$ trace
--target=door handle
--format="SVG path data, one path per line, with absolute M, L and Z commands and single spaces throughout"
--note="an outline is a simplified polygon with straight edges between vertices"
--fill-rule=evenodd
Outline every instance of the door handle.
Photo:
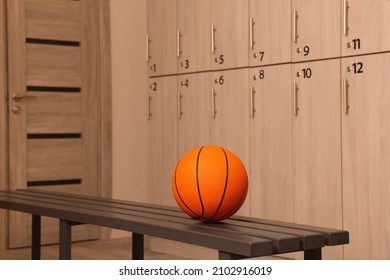
M 215 42 L 215 35 L 216 29 L 214 24 L 211 24 L 211 53 L 214 54 L 216 49 Z
M 19 102 L 23 100 L 21 99 L 36 98 L 36 96 L 32 95 L 20 95 L 14 94 L 13 93 L 12 98 L 15 102 Z
M 299 108 L 298 105 L 298 88 L 299 90 L 297 83 L 293 83 L 293 115 L 297 117 L 298 115 Z
M 348 34 L 348 29 L 349 31 L 348 22 L 348 13 L 349 5 L 347 0 L 344 0 L 343 3 L 343 33 L 346 37 Z
M 293 27 L 292 34 L 293 32 L 292 40 L 293 38 L 293 43 L 297 43 L 298 41 L 298 36 L 299 38 L 298 31 L 298 19 L 299 15 L 297 10 L 294 10 L 293 15 Z
M 343 80 L 343 104 L 344 112 L 347 116 L 349 113 L 349 107 L 350 109 L 349 100 L 349 86 L 350 86 L 348 81 L 345 77 Z

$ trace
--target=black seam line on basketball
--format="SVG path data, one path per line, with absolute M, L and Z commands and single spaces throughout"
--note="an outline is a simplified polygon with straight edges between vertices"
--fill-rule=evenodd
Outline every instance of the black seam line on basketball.
M 220 147 L 224 154 L 226 163 L 226 176 L 224 188 L 223 194 L 220 201 L 219 205 L 218 205 L 217 209 L 211 217 L 207 222 L 209 222 L 216 216 L 220 209 L 224 199 L 224 197 L 226 193 L 228 181 L 229 173 L 229 168 L 228 159 L 227 155 L 225 151 L 222 147 Z
M 186 208 L 192 213 L 196 216 L 200 216 L 192 210 L 185 202 L 182 198 L 180 194 L 179 189 L 177 185 L 177 169 L 180 163 L 180 160 L 175 169 L 175 185 L 176 191 L 181 201 Z
M 199 198 L 199 200 L 201 204 L 201 214 L 197 216 L 203 218 L 205 210 L 204 209 L 204 205 L 202 200 L 201 191 L 200 193 L 199 176 L 199 165 L 200 155 L 204 147 L 205 146 L 202 146 L 199 151 L 197 156 L 196 167 L 196 180 L 198 192 Z
M 236 205 L 223 216 L 222 215 L 221 220 L 225 219 L 227 219 L 225 218 L 230 216 L 229 214 L 240 204 L 243 199 L 244 201 L 248 188 L 248 187 L 247 185 L 240 199 Z

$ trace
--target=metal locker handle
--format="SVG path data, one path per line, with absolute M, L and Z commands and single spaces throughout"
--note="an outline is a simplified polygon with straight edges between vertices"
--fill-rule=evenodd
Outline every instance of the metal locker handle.
M 348 115 L 350 106 L 349 103 L 349 90 L 348 92 L 349 87 L 349 83 L 347 79 L 345 77 L 343 80 L 343 104 L 344 112 L 347 116 Z
M 348 22 L 348 13 L 349 5 L 347 0 L 343 0 L 343 33 L 346 37 L 348 34 L 348 29 L 349 31 Z
M 250 93 L 250 103 L 251 117 L 254 118 L 255 112 L 256 112 L 254 104 L 254 96 L 256 92 L 253 86 L 251 86 Z
M 255 23 L 253 18 L 251 16 L 250 18 L 249 25 L 250 31 L 249 33 L 250 37 L 249 42 L 250 40 L 249 44 L 250 43 L 249 45 L 252 50 L 254 46 L 254 27 Z
M 212 89 L 211 94 L 211 103 L 212 117 L 215 118 L 216 118 L 216 112 L 217 114 L 216 108 L 215 97 L 217 93 L 216 93 L 214 89 Z
M 146 35 L 146 40 L 145 44 L 146 42 L 145 46 L 146 50 L 145 49 L 146 58 L 146 62 L 149 62 L 150 56 L 150 50 L 149 48 L 150 40 L 148 35 Z
M 294 10 L 293 17 L 293 42 L 296 43 L 297 43 L 299 35 L 298 34 L 298 19 L 299 15 L 297 10 Z
M 215 52 L 216 47 L 215 46 L 215 32 L 216 30 L 214 24 L 211 24 L 211 53 L 214 54 Z
M 296 83 L 293 83 L 293 112 L 294 116 L 298 116 L 298 110 L 299 112 L 298 103 L 298 87 Z
M 177 30 L 176 37 L 176 53 L 178 58 L 180 57 L 181 53 L 180 39 L 181 37 L 180 30 Z

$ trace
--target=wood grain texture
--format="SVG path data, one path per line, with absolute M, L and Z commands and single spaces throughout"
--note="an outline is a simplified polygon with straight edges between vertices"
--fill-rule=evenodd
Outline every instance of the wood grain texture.
M 298 115 L 293 117 L 293 172 L 294 222 L 303 223 L 320 226 L 342 228 L 342 199 L 341 176 L 341 153 L 340 88 L 340 59 L 306 63 L 293 64 L 292 73 L 293 81 L 297 83 L 297 103 L 299 108 Z M 331 248 L 329 253 L 324 249 L 324 257 L 334 259 L 343 258 L 342 248 Z M 310 80 L 302 75 L 297 78 L 297 73 L 309 68 L 313 71 Z
M 215 27 L 215 45 L 216 49 L 211 59 L 211 67 L 213 70 L 234 68 L 239 67 L 244 67 L 249 65 L 249 60 L 248 56 L 249 52 L 249 32 L 243 32 L 243 30 L 248 30 L 248 21 L 249 1 L 223 0 L 213 0 L 211 3 L 211 22 Z M 222 64 L 219 56 L 223 55 L 224 62 Z
M 26 44 L 26 69 L 27 73 L 26 82 L 28 86 L 43 86 L 66 87 L 80 87 L 82 83 L 81 68 L 81 55 L 79 47 L 67 46 L 59 46 L 39 44 Z
M 390 54 L 381 54 L 342 59 L 342 76 L 348 80 L 348 102 L 350 107 L 347 114 L 342 113 L 343 159 L 343 169 L 344 225 L 351 233 L 351 245 L 345 247 L 345 258 L 350 259 L 390 259 L 390 238 L 389 234 L 390 220 L 390 192 L 389 188 L 390 176 L 390 126 L 389 122 L 390 116 L 389 110 L 390 102 L 390 82 L 387 77 L 390 73 Z M 347 72 L 347 68 L 358 61 L 364 64 L 364 74 L 357 75 L 352 72 Z
M 148 64 L 148 72 L 149 76 L 172 74 L 176 73 L 176 27 L 177 23 L 176 6 L 176 0 L 167 0 L 163 1 L 157 0 L 147 0 L 147 7 L 148 35 L 150 40 L 149 45 L 149 50 L 150 58 Z
M 179 76 L 178 79 L 178 90 L 180 106 L 182 114 L 180 118 L 177 118 L 178 128 L 178 160 L 182 157 L 191 149 L 201 146 L 210 144 L 212 132 L 211 129 L 211 114 L 210 95 L 211 91 L 210 78 L 210 72 L 196 74 Z M 188 86 L 181 84 L 182 82 L 186 83 L 188 80 Z
M 211 21 L 210 6 L 210 0 L 179 0 L 177 3 L 177 11 L 178 17 L 177 28 L 180 32 L 180 54 L 177 65 L 178 73 L 182 73 L 200 71 L 210 70 L 210 55 L 211 57 L 210 48 L 211 41 L 210 26 Z M 188 64 L 186 64 L 186 60 L 188 60 Z
M 8 68 L 8 79 L 9 95 L 18 94 L 26 94 L 26 63 L 25 32 L 25 12 L 24 1 L 11 1 L 7 0 L 7 15 L 14 15 L 8 18 L 7 26 L 8 30 L 8 61 L 10 61 Z M 26 187 L 26 180 L 27 176 L 26 169 L 26 146 L 27 142 L 26 135 L 26 113 L 20 114 L 9 114 L 9 148 L 12 155 L 9 160 L 10 170 L 10 189 L 13 189 Z M 25 112 L 26 108 L 25 102 L 19 102 L 18 104 L 9 98 L 9 108 L 13 108 L 13 106 L 19 106 L 22 112 Z
M 359 0 L 348 0 L 347 21 L 347 29 L 348 27 L 347 35 L 342 35 L 342 52 L 343 56 L 350 55 L 366 54 L 386 51 L 390 51 L 390 38 L 387 34 L 387 26 L 390 26 L 390 2 L 386 0 L 373 0 L 369 1 Z M 360 39 L 360 48 L 354 48 L 353 39 Z M 348 43 L 352 44 L 352 46 L 348 48 Z
M 82 139 L 29 139 L 27 145 L 27 181 L 34 181 L 57 180 L 74 179 L 79 179 L 83 178 L 82 169 Z
M 109 0 L 100 0 L 99 4 L 99 74 L 100 94 L 99 103 L 98 146 L 99 158 L 98 162 L 99 178 L 99 186 L 100 196 L 105 197 L 112 197 L 112 146 L 112 82 L 111 75 L 112 71 L 111 64 L 111 41 L 110 8 L 110 4 Z M 99 232 L 99 238 L 105 239 L 109 237 L 111 230 L 109 229 L 101 228 Z
M 212 72 L 211 79 L 212 86 L 215 92 L 215 107 L 216 111 L 215 118 L 210 117 L 212 134 L 211 139 L 211 144 L 221 146 L 226 148 L 238 156 L 245 166 L 246 170 L 249 170 L 250 153 L 249 148 L 249 105 L 250 96 L 248 79 L 249 73 L 248 69 L 237 69 L 235 70 Z M 240 214 L 246 215 L 250 215 L 250 200 L 247 199 L 239 211 Z M 222 85 L 218 82 L 221 76 L 223 76 L 224 81 Z M 251 189 L 249 188 L 247 195 L 248 199 L 251 195 Z
M 148 174 L 147 178 L 148 196 L 151 202 L 159 204 L 172 205 L 176 205 L 171 190 L 172 183 L 171 178 L 178 159 L 177 153 L 177 79 L 174 75 L 169 77 L 149 79 L 150 84 L 156 83 L 156 91 L 150 90 L 148 93 L 151 99 L 149 100 L 151 116 L 147 123 L 148 143 L 148 149 L 147 153 L 148 161 Z
M 293 197 L 292 174 L 292 121 L 291 64 L 272 66 L 251 69 L 250 73 L 250 77 L 259 76 L 260 70 L 265 79 L 251 79 L 251 85 L 254 91 L 253 96 L 253 100 L 255 112 L 250 122 L 250 150 L 252 151 L 250 155 L 250 178 L 251 198 L 251 216 L 287 221 L 293 221 Z
M 290 62 L 291 60 L 291 0 L 250 0 L 250 15 L 253 19 L 253 47 L 250 51 L 249 62 L 250 60 L 250 66 L 254 66 Z M 260 52 L 265 52 L 263 57 Z
M 81 95 L 80 93 L 66 92 L 28 92 L 29 95 L 36 96 L 34 98 L 27 100 L 27 133 L 82 133 L 82 122 L 80 121 L 82 117 Z
M 8 149 L 7 144 L 8 127 L 7 122 L 7 104 L 6 100 L 7 92 L 6 67 L 5 63 L 0 63 L 0 190 L 5 190 L 8 186 L 8 158 L 7 154 Z M 5 4 L 5 0 L 0 0 L 0 25 L 1 23 L 0 32 L 0 61 L 6 61 L 6 29 Z M 0 250 L 6 249 L 6 233 L 7 215 L 6 211 L 1 210 L 0 213 Z
M 75 41 L 79 42 L 81 38 L 80 23 L 80 1 L 73 1 L 53 0 L 49 1 L 43 0 L 26 0 L 26 36 L 30 38 L 47 39 L 56 40 Z
M 97 1 L 88 0 L 76 1 L 62 1 L 20 0 L 8 2 L 9 50 L 10 67 L 9 67 L 10 93 L 26 94 L 26 86 L 72 87 L 80 88 L 80 92 L 69 92 L 29 91 L 28 95 L 36 95 L 34 99 L 22 100 L 18 102 L 11 100 L 9 106 L 20 105 L 23 114 L 10 114 L 10 137 L 12 144 L 10 151 L 15 156 L 11 163 L 10 176 L 13 188 L 26 187 L 27 175 L 29 180 L 48 180 L 64 177 L 70 178 L 76 176 L 83 180 L 81 185 L 58 187 L 49 186 L 45 188 L 73 192 L 78 192 L 98 195 L 103 194 L 110 195 L 111 191 L 111 107 L 110 57 L 109 38 L 109 2 L 105 0 Z M 27 133 L 81 133 L 82 139 L 76 146 L 67 146 L 37 145 L 35 140 L 29 142 L 29 152 L 27 157 Z M 16 229 L 9 228 L 14 234 L 10 235 L 10 246 L 28 246 L 29 242 L 27 233 L 18 229 L 29 227 L 29 217 L 12 212 L 10 220 Z M 72 40 L 80 41 L 80 46 L 67 46 L 37 43 L 26 43 L 26 37 L 31 35 L 39 39 Z M 78 231 L 74 238 L 96 238 L 96 228 L 90 228 L 86 231 Z M 38 35 L 45 32 L 45 24 L 52 28 L 60 26 L 58 31 L 47 31 L 48 37 Z M 68 32 L 71 25 L 78 23 L 77 32 Z M 46 11 L 46 16 L 42 15 L 39 20 L 39 11 Z M 103 165 L 98 162 L 105 157 L 107 160 Z M 49 222 L 44 227 L 51 228 L 53 224 Z M 48 237 L 45 242 L 57 239 Z M 100 179 L 104 180 L 104 184 L 100 184 Z M 26 27 L 34 23 L 34 27 Z M 25 32 L 33 32 L 28 36 Z M 100 110 L 105 111 L 100 116 Z M 62 12 L 63 16 L 56 16 Z
M 301 61 L 319 59 L 340 57 L 341 31 L 341 1 L 337 0 L 330 0 L 326 1 L 318 0 L 292 0 L 292 11 L 296 10 L 298 14 L 297 23 L 297 42 L 292 44 L 292 59 L 294 62 Z M 309 46 L 310 50 L 309 54 L 305 56 L 303 50 L 305 46 Z M 298 53 L 298 48 L 301 51 Z
M 82 162 L 83 172 L 83 183 L 84 187 L 81 193 L 99 195 L 98 185 L 98 161 L 99 157 L 98 152 L 98 137 L 99 133 L 98 126 L 98 107 L 100 95 L 99 74 L 99 48 L 98 44 L 99 40 L 99 1 L 91 0 L 83 0 L 81 3 L 81 17 L 82 21 L 81 25 L 82 43 L 80 47 L 81 57 L 81 87 L 83 122 Z

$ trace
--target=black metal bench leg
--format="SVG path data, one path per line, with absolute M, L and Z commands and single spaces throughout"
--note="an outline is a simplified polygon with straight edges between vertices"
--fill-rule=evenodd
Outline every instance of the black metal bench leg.
M 66 221 L 64 220 L 60 220 L 60 225 L 59 252 L 59 259 L 62 260 L 70 260 L 71 258 L 71 229 L 72 225 L 71 222 Z
M 144 235 L 142 234 L 134 233 L 133 231 L 132 236 L 132 259 L 135 260 L 143 260 L 144 258 Z
M 222 251 L 217 252 L 219 253 L 219 260 L 237 260 L 246 258 L 247 257 L 235 254 Z
M 32 215 L 32 241 L 31 256 L 32 260 L 40 260 L 41 258 L 41 216 L 37 215 Z
M 316 248 L 318 249 L 305 250 L 304 253 L 304 259 L 307 260 L 321 260 L 322 258 L 322 249 L 320 248 Z

